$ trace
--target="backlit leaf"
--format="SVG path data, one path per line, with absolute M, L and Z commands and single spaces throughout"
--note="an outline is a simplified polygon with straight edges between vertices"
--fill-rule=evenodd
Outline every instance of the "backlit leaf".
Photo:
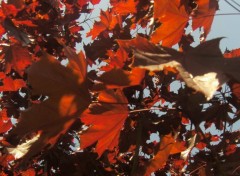
M 80 144 L 81 150 L 97 142 L 95 150 L 97 152 L 99 157 L 100 157 L 105 150 L 113 150 L 118 144 L 118 140 L 121 130 L 128 115 L 127 100 L 124 95 L 122 91 L 118 90 L 115 93 L 113 90 L 109 90 L 100 93 L 99 97 L 99 101 L 102 102 L 103 106 L 107 106 L 106 109 L 110 110 L 105 112 L 101 114 L 91 114 L 91 112 L 87 111 L 82 115 L 81 120 L 85 125 L 89 125 L 89 129 L 88 129 L 80 135 Z M 109 109 L 109 105 L 108 102 L 111 103 L 111 108 Z M 108 104 L 104 104 L 105 101 Z
M 158 151 L 154 157 L 155 158 L 151 159 L 149 163 L 147 164 L 145 173 L 143 174 L 146 176 L 150 175 L 151 173 L 156 171 L 164 167 L 167 161 L 173 146 L 175 142 L 175 141 L 172 135 L 170 134 L 167 135 L 162 137 L 160 143 L 160 145 Z
M 86 84 L 86 79 L 81 77 L 85 75 L 85 71 L 79 70 L 77 60 L 69 58 L 70 61 L 76 64 L 72 64 L 67 67 L 62 66 L 54 57 L 44 53 L 40 60 L 31 66 L 28 71 L 28 80 L 33 89 L 33 94 L 41 94 L 49 96 L 49 98 L 40 104 L 35 104 L 27 110 L 21 113 L 21 117 L 20 121 L 14 129 L 9 133 L 9 139 L 14 138 L 22 138 L 26 135 L 35 132 L 40 132 L 40 136 L 38 140 L 32 144 L 28 152 L 24 156 L 22 162 L 26 161 L 31 157 L 39 152 L 46 144 L 54 145 L 60 135 L 66 132 L 72 124 L 88 106 L 90 102 L 90 96 Z M 79 65 L 80 69 L 84 65 Z M 74 69 L 70 67 L 74 65 Z M 80 60 L 85 58 L 81 57 Z

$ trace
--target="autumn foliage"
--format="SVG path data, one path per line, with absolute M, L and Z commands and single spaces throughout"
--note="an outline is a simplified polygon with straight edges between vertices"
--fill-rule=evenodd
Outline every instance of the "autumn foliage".
M 219 48 L 221 38 L 205 40 L 211 29 L 215 13 L 218 9 L 218 0 L 212 0 L 82 0 L 10 0 L 1 2 L 0 9 L 0 82 L 0 175 L 28 176 L 43 175 L 133 175 L 179 175 L 238 175 L 240 164 L 239 132 L 240 84 L 240 50 L 226 51 L 224 55 Z M 194 31 L 201 30 L 200 43 L 196 48 L 191 46 L 194 41 L 193 37 L 186 29 L 189 28 Z

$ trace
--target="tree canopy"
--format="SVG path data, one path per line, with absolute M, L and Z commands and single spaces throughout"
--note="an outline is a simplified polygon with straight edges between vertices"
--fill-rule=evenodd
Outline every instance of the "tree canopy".
M 206 40 L 211 28 L 218 5 L 218 0 L 41 0 L 1 0 L 0 11 L 0 82 L 0 175 L 6 176 L 65 175 L 109 176 L 116 175 L 147 176 L 153 173 L 157 175 L 198 175 L 203 176 L 240 175 L 240 132 L 239 128 L 240 88 L 240 48 L 222 53 L 219 47 L 220 38 Z M 189 29 L 202 31 L 199 37 L 200 45 L 193 47 L 194 39 Z

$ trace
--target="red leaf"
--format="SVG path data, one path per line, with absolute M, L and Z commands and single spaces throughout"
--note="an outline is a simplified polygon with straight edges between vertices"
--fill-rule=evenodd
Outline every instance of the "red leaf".
M 7 78 L 4 78 L 2 82 L 3 82 L 3 86 L 0 86 L 0 91 L 16 91 L 23 87 L 27 86 L 26 85 L 25 81 L 24 81 L 21 79 L 17 79 L 13 80 L 13 79 L 9 77 L 5 77 Z
M 224 52 L 224 57 L 227 58 L 232 58 L 239 57 L 240 55 L 240 48 L 236 49 L 235 49 L 229 52 L 225 53 Z
M 91 0 L 91 2 L 93 5 L 100 4 L 98 3 L 102 0 Z
M 181 121 L 183 125 L 188 125 L 190 122 L 191 121 L 187 118 L 183 116 Z
M 15 45 L 11 46 L 8 51 L 6 55 L 6 66 L 5 73 L 8 73 L 13 69 L 19 73 L 21 75 L 23 75 L 25 68 L 31 64 L 32 62 L 32 58 L 27 48 L 20 46 L 22 45 Z
M 8 131 L 12 126 L 11 120 L 7 117 L 7 114 L 6 109 L 2 109 L 4 110 L 0 111 L 0 133 L 4 133 Z
M 204 29 L 204 36 L 206 37 L 210 31 L 211 26 L 214 18 L 215 13 L 217 9 L 217 2 L 215 6 L 210 6 L 210 4 L 211 0 L 200 0 L 202 1 L 197 1 L 198 6 L 196 16 L 193 16 L 192 26 L 193 30 L 195 30 L 200 27 L 203 27 Z
M 235 144 L 229 144 L 226 149 L 226 150 L 225 154 L 228 155 L 232 154 L 236 151 L 237 147 L 237 145 Z
M 18 14 L 18 10 L 14 5 L 10 4 L 6 4 L 3 0 L 1 4 L 1 5 L 3 12 L 5 16 L 12 16 L 10 15 L 15 16 L 16 16 L 17 12 Z
M 0 24 L 0 37 L 2 37 L 2 35 L 6 32 L 4 27 Z
M 82 6 L 86 5 L 89 1 L 90 0 L 78 0 L 78 4 L 81 6 Z
M 195 146 L 195 147 L 199 149 L 199 150 L 203 150 L 207 145 L 206 143 L 200 142 Z
M 124 65 L 126 61 L 129 57 L 127 52 L 122 48 L 120 48 L 116 51 L 118 52 L 113 52 L 112 50 L 108 50 L 109 60 L 105 61 L 109 64 L 108 65 L 101 68 L 101 70 L 106 71 L 108 71 L 114 68 L 122 68 Z
M 84 29 L 80 26 L 73 26 L 69 28 L 70 32 L 73 33 L 77 33 L 82 30 Z
M 13 155 L 9 154 L 4 155 L 0 156 L 0 165 L 6 168 L 9 166 L 9 162 L 13 161 L 15 159 Z
M 232 90 L 233 95 L 237 97 L 238 101 L 240 101 L 240 83 L 234 82 L 230 84 L 230 86 Z M 236 49 L 235 49 L 231 51 L 224 54 L 224 57 L 229 59 L 233 59 L 240 56 L 240 48 Z
M 111 109 L 101 114 L 93 114 L 92 115 L 90 111 L 86 111 L 81 117 L 81 121 L 87 125 L 91 125 L 87 131 L 80 135 L 80 144 L 81 150 L 93 144 L 98 141 L 95 150 L 98 154 L 99 158 L 105 150 L 113 150 L 118 144 L 118 140 L 121 130 L 128 115 L 127 103 L 128 103 L 122 91 L 118 90 L 115 92 L 111 90 L 100 92 L 99 99 L 100 102 L 106 102 L 105 107 L 103 103 L 103 108 L 109 109 L 109 104 L 111 105 Z
M 211 137 L 211 141 L 215 142 L 220 140 L 220 137 L 216 135 L 215 135 Z

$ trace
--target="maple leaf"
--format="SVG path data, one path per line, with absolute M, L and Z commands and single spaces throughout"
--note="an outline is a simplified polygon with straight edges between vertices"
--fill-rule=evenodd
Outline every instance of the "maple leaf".
M 185 10 L 183 6 L 179 7 L 180 5 L 179 1 L 177 0 L 166 0 L 162 1 L 154 1 L 157 2 L 154 6 L 154 17 L 157 18 L 162 23 L 160 27 L 155 30 L 151 37 L 151 41 L 154 43 L 159 43 L 161 40 L 163 46 L 171 46 L 177 43 L 181 38 L 184 31 L 184 29 L 188 21 L 189 17 Z
M 5 63 L 6 61 L 5 72 L 6 74 L 10 73 L 11 69 L 13 69 L 17 72 L 22 76 L 26 67 L 30 65 L 32 62 L 32 58 L 30 54 L 29 53 L 28 49 L 26 47 L 22 47 L 21 45 L 16 44 L 11 46 L 10 46 L 5 55 Z
M 97 142 L 95 150 L 98 154 L 99 158 L 105 150 L 113 150 L 118 144 L 118 140 L 121 130 L 128 115 L 128 111 L 127 104 L 128 102 L 121 90 L 114 91 L 112 90 L 107 90 L 99 93 L 99 102 L 102 103 L 102 109 L 108 110 L 100 114 L 94 114 L 90 111 L 86 111 L 81 117 L 81 121 L 86 125 L 90 125 L 89 129 L 81 134 L 80 135 L 80 144 L 81 150 Z
M 27 110 L 21 113 L 21 117 L 19 122 L 16 127 L 9 134 L 8 139 L 23 139 L 25 135 L 35 132 L 39 132 L 39 138 L 32 144 L 27 152 L 23 157 L 21 162 L 24 163 L 31 157 L 39 152 L 46 144 L 54 145 L 60 135 L 66 132 L 72 124 L 88 106 L 91 101 L 87 86 L 86 73 L 86 64 L 85 59 L 82 54 L 78 55 L 68 51 L 73 57 L 69 58 L 69 65 L 66 67 L 62 66 L 54 57 L 44 52 L 40 60 L 32 65 L 27 72 L 28 74 L 28 81 L 32 88 L 33 95 L 47 95 L 48 99 L 39 104 L 34 104 Z
M 154 43 L 159 43 L 161 40 L 163 46 L 167 46 L 169 47 L 179 42 L 184 32 L 184 30 L 191 16 L 192 18 L 192 29 L 195 30 L 198 28 L 203 27 L 204 29 L 204 36 L 206 37 L 210 30 L 212 22 L 214 18 L 214 15 L 217 9 L 217 1 L 215 6 L 210 6 L 210 0 L 205 0 L 197 1 L 198 6 L 196 11 L 194 15 L 186 13 L 185 7 L 181 5 L 181 1 L 177 0 L 165 0 L 161 1 L 154 1 L 154 18 L 161 22 L 161 26 L 156 29 L 153 33 L 150 40 Z
M 139 85 L 144 77 L 145 77 L 145 70 L 140 68 L 134 68 L 130 71 L 126 71 L 121 69 L 116 69 L 116 68 L 102 74 L 97 80 L 101 81 L 103 83 L 96 84 L 93 88 L 93 90 L 97 90 L 110 89 L 127 87 L 137 85 Z
M 115 2 L 111 1 L 112 7 L 113 5 L 113 10 L 116 14 L 121 15 L 129 15 L 131 13 L 136 13 L 137 11 L 136 7 L 138 3 L 138 1 L 132 0 L 121 0 L 117 2 Z
M 204 31 L 204 36 L 206 37 L 210 31 L 210 30 L 214 17 L 216 11 L 218 6 L 217 1 L 216 1 L 215 5 L 211 6 L 211 1 L 214 1 L 212 0 L 200 0 L 202 1 L 197 1 L 198 7 L 197 5 L 197 10 L 196 15 L 192 17 L 193 21 L 192 22 L 192 26 L 193 30 L 195 30 L 200 27 L 203 27 Z
M 111 50 L 108 50 L 107 53 L 109 57 L 109 59 L 104 62 L 108 63 L 108 65 L 100 68 L 102 69 L 100 70 L 104 71 L 108 71 L 114 68 L 122 68 L 129 57 L 128 58 L 128 53 L 122 48 L 121 47 L 115 52 Z
M 5 77 L 2 81 L 3 85 L 1 86 L 0 87 L 0 91 L 16 91 L 23 87 L 27 86 L 26 85 L 25 81 L 21 79 L 13 79 L 10 77 Z
M 151 174 L 153 172 L 164 167 L 169 156 L 173 146 L 175 142 L 175 141 L 172 135 L 170 134 L 163 136 L 161 139 L 159 148 L 156 154 L 152 160 L 146 165 L 146 169 L 144 175 L 147 176 Z
M 178 70 L 180 75 L 189 87 L 204 94 L 207 99 L 211 99 L 214 93 L 222 84 L 226 82 L 230 79 L 233 79 L 239 82 L 240 80 L 240 73 L 237 67 L 240 61 L 240 58 L 228 59 L 224 59 L 224 58 L 219 47 L 220 38 L 205 42 L 194 48 L 189 49 L 186 53 L 182 53 L 170 48 L 159 47 L 159 51 L 154 53 L 143 52 L 135 49 L 135 60 L 134 65 L 154 71 L 155 70 L 163 70 L 163 68 L 167 66 L 174 67 Z
M 87 37 L 92 36 L 92 39 L 94 39 L 102 32 L 106 30 L 111 30 L 116 26 L 114 25 L 118 24 L 118 17 L 112 12 L 114 11 L 109 12 L 108 10 L 106 11 L 101 11 L 100 16 L 100 20 L 99 22 L 95 22 L 93 28 L 94 29 L 92 29 L 87 33 Z

